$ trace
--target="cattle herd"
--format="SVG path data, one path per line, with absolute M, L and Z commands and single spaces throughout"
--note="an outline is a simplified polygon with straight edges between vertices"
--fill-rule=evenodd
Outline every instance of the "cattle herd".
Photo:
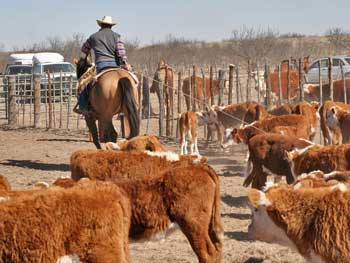
M 220 179 L 206 158 L 199 154 L 197 135 L 199 126 L 208 125 L 208 140 L 217 132 L 219 148 L 227 149 L 233 144 L 247 144 L 247 163 L 244 187 L 253 187 L 247 193 L 252 215 L 251 223 L 248 229 L 248 238 L 287 246 L 297 251 L 310 262 L 349 262 L 350 252 L 350 193 L 348 189 L 350 181 L 350 146 L 349 141 L 350 107 L 343 103 L 326 101 L 322 104 L 314 102 L 302 102 L 295 104 L 286 104 L 270 110 L 255 102 L 247 102 L 225 106 L 214 106 L 199 112 L 184 112 L 179 115 L 180 153 L 168 152 L 155 136 L 140 136 L 104 145 L 107 150 L 79 150 L 72 153 L 70 161 L 71 177 L 58 179 L 51 185 L 39 181 L 32 190 L 13 191 L 4 176 L 0 176 L 0 262 L 24 262 L 102 262 L 131 262 L 128 243 L 146 240 L 159 240 L 165 238 L 177 229 L 181 230 L 188 240 L 199 262 L 221 262 L 224 228 L 221 217 Z M 313 143 L 319 124 L 324 140 L 324 145 Z M 187 155 L 187 138 L 191 149 Z M 280 179 L 285 175 L 285 182 Z

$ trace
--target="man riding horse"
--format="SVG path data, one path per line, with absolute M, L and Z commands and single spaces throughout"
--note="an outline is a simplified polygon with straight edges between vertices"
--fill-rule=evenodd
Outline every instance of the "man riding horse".
M 114 115 L 120 113 L 124 114 L 123 120 L 125 136 L 130 138 L 138 135 L 140 123 L 138 115 L 138 92 L 137 88 L 138 82 L 137 78 L 129 71 L 129 67 L 123 42 L 120 39 L 120 35 L 112 31 L 113 22 L 111 17 L 106 16 L 101 20 L 96 20 L 101 29 L 89 37 L 82 47 L 82 51 L 86 55 L 76 62 L 77 76 L 79 80 L 78 85 L 80 92 L 78 104 L 74 109 L 75 112 L 84 115 L 87 125 L 93 137 L 93 141 L 97 148 L 101 148 L 100 142 L 116 142 L 117 136 L 112 120 Z M 88 55 L 92 49 L 94 51 L 96 66 L 90 63 L 88 59 Z M 98 122 L 98 129 L 96 125 L 96 119 Z M 95 76 L 95 67 L 97 74 Z M 76 108 L 79 104 L 79 109 Z
M 91 48 L 94 51 L 96 68 L 96 74 L 100 73 L 104 69 L 109 68 L 120 67 L 130 71 L 130 67 L 127 62 L 127 58 L 125 49 L 124 44 L 121 40 L 119 34 L 114 32 L 111 28 L 117 23 L 113 23 L 111 16 L 105 16 L 100 20 L 96 20 L 98 25 L 100 26 L 100 30 L 97 32 L 91 35 L 83 45 L 81 50 L 86 56 L 91 52 Z M 91 85 L 86 86 L 88 87 L 82 89 L 80 93 L 78 101 L 79 109 L 75 108 L 74 111 L 77 113 L 84 114 L 84 115 L 88 114 L 88 93 Z

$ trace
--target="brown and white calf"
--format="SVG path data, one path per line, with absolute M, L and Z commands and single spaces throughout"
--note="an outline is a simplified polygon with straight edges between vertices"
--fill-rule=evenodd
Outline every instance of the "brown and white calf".
M 350 193 L 345 185 L 339 183 L 339 187 L 306 188 L 296 189 L 285 186 L 271 187 L 265 193 L 251 188 L 248 194 L 250 202 L 253 207 L 252 212 L 252 221 L 248 228 L 248 237 L 252 239 L 264 241 L 270 243 L 275 243 L 292 248 L 301 254 L 309 262 L 332 262 L 337 263 L 348 262 L 350 257 L 350 226 L 348 222 L 350 221 Z
M 346 144 L 342 145 L 329 145 L 325 146 L 317 145 L 309 146 L 301 150 L 297 149 L 286 153 L 289 159 L 294 177 L 296 177 L 304 173 L 309 173 L 316 170 L 319 170 L 325 173 L 329 173 L 335 171 L 345 171 L 350 169 L 350 144 Z
M 341 144 L 341 141 L 339 141 L 339 135 L 342 133 L 340 132 L 338 124 L 331 121 L 327 121 L 327 118 L 330 113 L 329 112 L 332 107 L 337 106 L 344 110 L 350 110 L 350 105 L 341 102 L 325 101 L 321 107 L 319 108 L 320 122 L 320 126 L 323 136 L 325 145 L 332 144 Z
M 111 183 L 99 182 L 90 183 L 68 189 L 52 188 L 29 195 L 25 195 L 2 202 L 0 208 L 1 217 L 0 222 L 0 257 L 2 262 L 11 262 L 15 263 L 30 262 L 44 263 L 49 262 L 111 262 L 119 263 L 130 262 L 128 246 L 128 234 L 130 227 L 131 209 L 129 200 L 117 186 Z
M 95 150 L 87 152 L 81 151 L 74 154 L 80 156 L 72 156 L 71 169 L 73 180 L 84 176 L 93 179 L 112 181 L 125 191 L 132 204 L 132 213 L 130 237 L 136 240 L 149 239 L 153 236 L 165 236 L 168 230 L 172 230 L 172 223 L 178 224 L 190 243 L 200 262 L 220 262 L 221 254 L 221 242 L 219 236 L 223 233 L 220 212 L 220 188 L 219 178 L 211 167 L 202 163 L 193 164 L 193 159 L 184 155 L 180 161 L 169 161 L 163 157 L 151 156 L 144 153 L 99 151 Z
M 267 116 L 267 112 L 263 106 L 255 102 L 251 101 L 252 102 L 245 102 L 236 104 L 232 104 L 224 107 L 218 106 L 213 106 L 211 110 L 213 113 L 210 117 L 210 123 L 215 123 L 217 128 L 219 142 L 222 144 L 223 140 L 223 134 L 227 129 L 232 128 L 238 127 L 246 123 L 251 123 L 257 120 L 263 119 Z
M 160 172 L 175 167 L 179 167 L 192 166 L 194 162 L 206 162 L 205 158 L 200 159 L 196 156 L 183 156 L 170 152 L 135 152 L 114 151 L 92 150 L 80 150 L 73 153 L 70 160 L 71 178 L 76 181 L 78 181 L 82 178 L 88 178 L 94 180 L 109 180 L 113 178 L 134 178 L 151 177 L 158 174 Z
M 210 117 L 211 112 L 207 109 L 207 111 L 199 112 L 183 112 L 179 114 L 178 124 L 179 130 L 181 147 L 180 154 L 188 154 L 187 148 L 187 144 L 186 135 L 187 135 L 190 142 L 190 154 L 199 154 L 198 145 L 198 127 L 204 125 L 209 124 L 211 118 Z
M 156 136 L 150 135 L 141 135 L 132 138 L 128 140 L 126 139 L 119 140 L 117 143 L 110 142 L 106 143 L 105 148 L 106 146 L 106 150 L 112 150 L 131 151 L 142 151 L 140 152 L 147 151 L 158 152 L 165 151 L 165 148 L 157 138 Z
M 292 174 L 289 162 L 284 151 L 290 151 L 296 149 L 302 149 L 310 145 L 313 145 L 313 143 L 304 139 L 273 133 L 266 133 L 257 135 L 251 138 L 248 143 L 249 155 L 246 172 L 246 177 L 243 186 L 248 187 L 251 183 L 253 188 L 262 189 L 267 180 L 267 171 L 273 174 L 273 175 L 286 176 L 287 183 L 292 184 L 295 179 Z
M 326 120 L 326 124 L 332 131 L 330 135 L 331 142 L 335 142 L 332 144 L 340 144 L 349 143 L 350 141 L 350 112 L 349 110 L 345 110 L 340 107 L 336 105 L 334 105 L 328 110 Z
M 310 140 L 312 131 L 309 120 L 305 116 L 301 115 L 291 114 L 292 115 L 271 116 L 255 122 L 242 128 L 238 129 L 234 128 L 231 132 L 226 138 L 226 142 L 222 144 L 222 147 L 225 148 L 235 143 L 239 143 L 243 142 L 246 144 L 248 144 L 249 139 L 259 134 L 263 134 L 269 132 L 279 133 L 282 134 L 286 133 L 289 135 L 294 135 L 294 137 Z

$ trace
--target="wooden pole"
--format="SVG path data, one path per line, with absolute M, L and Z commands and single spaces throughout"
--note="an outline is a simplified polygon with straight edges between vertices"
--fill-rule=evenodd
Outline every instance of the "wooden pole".
M 172 68 L 171 73 L 171 83 L 170 81 L 171 86 L 169 87 L 170 105 L 170 132 L 170 136 L 173 137 L 174 131 L 174 104 L 175 84 L 174 71 Z
M 166 66 L 165 69 L 165 78 L 163 87 L 164 87 L 165 98 L 166 112 L 166 136 L 170 136 L 170 106 L 169 89 L 169 81 L 168 70 L 168 66 Z
M 203 86 L 203 93 L 202 110 L 205 111 L 206 109 L 206 105 L 207 99 L 206 101 L 207 93 L 206 80 L 205 73 L 202 67 L 201 70 Z M 207 132 L 206 125 L 204 125 L 203 128 L 204 138 L 208 137 L 207 136 Z
M 26 76 L 24 76 L 24 85 L 20 85 L 22 86 L 22 97 L 21 101 L 22 107 L 22 126 L 25 126 L 25 112 L 26 96 L 26 84 L 27 84 L 26 80 Z
M 247 73 L 248 77 L 247 78 L 246 95 L 246 101 L 250 101 L 251 99 L 250 81 L 251 79 L 251 65 L 250 60 L 248 60 L 248 64 Z
M 346 86 L 346 82 L 344 74 L 344 71 L 342 63 L 340 63 L 341 74 L 342 78 L 343 89 L 344 103 L 347 104 L 347 93 Z
M 41 113 L 40 115 L 41 107 L 41 88 L 40 83 L 41 79 L 40 75 L 34 75 L 34 128 L 38 128 L 42 125 L 40 125 Z
M 51 89 L 52 87 L 50 72 L 47 73 L 48 81 L 48 100 L 49 108 L 48 106 L 49 110 L 49 123 L 48 128 L 51 129 L 52 127 L 52 121 L 53 117 L 52 112 L 52 102 L 51 91 L 52 91 Z
M 188 72 L 189 76 L 188 78 L 189 80 L 189 93 L 187 94 L 189 103 L 189 106 L 187 110 L 190 111 L 193 109 L 192 98 L 192 83 L 191 70 L 190 67 Z
M 9 78 L 8 97 L 8 105 L 9 103 L 8 110 L 9 108 L 8 124 L 11 126 L 16 126 L 17 124 L 18 117 L 17 112 L 16 92 L 16 81 L 15 76 L 10 76 Z
M 299 58 L 299 84 L 300 100 L 301 102 L 304 101 L 304 97 L 303 80 L 304 77 L 303 72 L 303 63 L 302 58 Z
M 148 107 L 147 108 L 147 119 L 146 130 L 146 134 L 150 133 L 149 132 L 149 127 L 151 115 L 151 111 L 150 98 L 150 87 L 147 79 L 147 84 L 145 88 L 145 92 L 146 92 L 145 94 L 147 102 Z
M 139 99 L 139 103 L 138 101 L 139 107 L 139 120 L 142 121 L 143 105 L 142 101 L 143 97 L 142 99 L 143 91 L 143 75 L 141 72 L 140 77 L 140 79 L 138 87 Z
M 235 65 L 231 64 L 229 66 L 229 88 L 228 101 L 228 105 L 232 104 L 232 100 L 233 86 L 233 78 L 234 70 L 234 66 Z
M 278 83 L 279 95 L 278 93 L 279 99 L 279 105 L 282 105 L 283 101 L 282 85 L 281 72 L 281 64 L 279 64 L 278 67 Z
M 60 113 L 59 128 L 62 128 L 63 124 L 63 84 L 62 71 L 60 71 Z
M 73 88 L 73 78 L 74 77 L 70 76 L 69 81 L 69 91 L 67 105 L 67 129 L 69 129 L 70 122 L 71 110 L 71 100 Z
M 271 106 L 271 89 L 270 78 L 269 74 L 270 75 L 269 67 L 266 63 L 265 66 L 265 74 L 266 90 L 266 108 L 268 108 L 268 110 Z
M 258 93 L 258 101 L 259 105 L 261 101 L 260 97 L 261 95 L 261 87 L 260 76 L 259 67 L 259 63 L 257 63 L 256 72 L 257 77 Z
M 287 100 L 289 104 L 290 102 L 290 97 L 291 85 L 290 72 L 291 60 L 289 57 L 287 64 Z
M 52 109 L 53 119 L 53 123 L 55 129 L 56 127 L 56 100 L 55 96 L 56 96 L 55 92 L 56 94 L 55 88 L 56 90 L 56 82 L 52 73 L 52 79 L 51 83 L 52 95 L 51 95 L 53 98 L 52 108 L 53 110 Z
M 219 84 L 218 105 L 221 105 L 223 101 L 223 97 L 224 81 L 224 76 L 225 72 L 223 70 L 219 70 L 219 81 L 218 79 Z
M 240 94 L 239 79 L 239 65 L 236 65 L 236 102 L 239 103 L 240 103 Z
M 328 76 L 329 80 L 330 96 L 330 100 L 333 101 L 334 101 L 334 95 L 333 84 L 332 67 L 332 57 L 329 57 L 328 60 L 329 64 L 328 62 Z
M 163 84 L 160 76 L 160 72 L 158 70 L 157 75 L 157 81 L 159 81 L 159 136 L 162 136 L 163 134 L 163 127 L 164 109 L 163 91 Z
M 192 103 L 192 111 L 196 112 L 197 110 L 197 86 L 196 79 L 197 81 L 196 74 L 196 67 L 197 66 L 193 65 L 193 72 L 192 89 L 193 93 L 191 94 L 193 94 Z
M 320 103 L 323 103 L 323 93 L 322 78 L 321 63 L 321 61 L 318 62 L 319 70 L 319 81 L 320 97 Z
M 215 104 L 214 99 L 214 92 L 213 77 L 213 66 L 210 66 L 210 91 L 211 105 L 214 105 Z
M 182 83 L 182 73 L 180 72 L 178 72 L 178 92 L 177 96 L 178 95 L 177 108 L 178 116 L 182 111 L 182 85 L 181 87 Z M 176 127 L 176 138 L 179 138 L 179 128 L 177 124 Z

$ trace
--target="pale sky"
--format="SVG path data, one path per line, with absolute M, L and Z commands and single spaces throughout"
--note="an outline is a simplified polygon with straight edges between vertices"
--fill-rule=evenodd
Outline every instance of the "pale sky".
M 346 30 L 350 30 L 350 21 L 349 17 L 350 5 L 350 0 L 290 0 L 286 1 L 280 0 L 218 0 L 214 1 L 196 0 L 129 0 L 125 1 L 113 0 L 103 0 L 99 1 L 87 0 L 62 0 L 58 1 L 42 0 L 1 0 L 0 11 L 0 43 L 5 44 L 5 49 L 10 50 L 15 46 L 24 47 L 34 42 L 38 42 L 54 36 L 69 37 L 76 33 L 82 33 L 87 37 L 99 29 L 95 21 L 105 15 L 111 15 L 119 24 L 113 29 L 127 39 L 139 39 L 142 44 L 149 44 L 153 41 L 164 40 L 166 35 L 170 34 L 174 36 L 207 41 L 219 41 L 230 37 L 232 30 L 237 29 L 245 25 L 265 28 L 269 27 L 281 33 L 294 32 L 306 34 L 322 34 L 331 27 L 341 27 Z

